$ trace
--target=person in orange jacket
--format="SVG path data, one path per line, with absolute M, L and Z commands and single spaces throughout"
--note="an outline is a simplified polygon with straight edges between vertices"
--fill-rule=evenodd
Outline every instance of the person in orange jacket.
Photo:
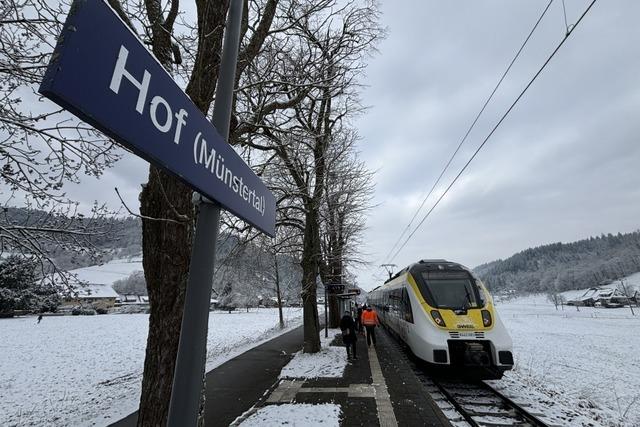
M 379 326 L 379 322 L 377 313 L 372 309 L 370 305 L 367 305 L 366 309 L 362 312 L 361 319 L 361 324 L 365 326 L 366 331 L 367 341 L 369 347 L 373 341 L 374 347 L 376 344 L 375 331 L 375 327 Z

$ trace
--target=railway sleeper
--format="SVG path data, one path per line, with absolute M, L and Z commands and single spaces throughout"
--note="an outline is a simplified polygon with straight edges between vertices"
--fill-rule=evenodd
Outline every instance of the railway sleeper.
M 483 427 L 532 427 L 532 424 L 531 424 L 527 422 L 501 423 L 499 422 L 495 423 L 491 422 L 485 423 L 483 422 L 478 424 L 482 426 Z
M 508 417 L 504 417 L 488 415 L 489 416 L 472 416 L 472 419 L 479 425 L 485 427 L 534 427 L 530 422 L 518 418 Z
M 463 403 L 461 405 L 465 411 L 472 415 L 485 416 L 502 416 L 515 418 L 519 418 L 515 411 L 511 408 L 507 409 L 495 406 L 481 406 L 467 405 Z
M 454 393 L 450 393 L 458 402 L 466 404 L 475 405 L 498 406 L 504 406 L 505 402 L 497 398 L 491 396 L 483 397 L 478 397 L 466 398 L 462 396 L 455 395 Z

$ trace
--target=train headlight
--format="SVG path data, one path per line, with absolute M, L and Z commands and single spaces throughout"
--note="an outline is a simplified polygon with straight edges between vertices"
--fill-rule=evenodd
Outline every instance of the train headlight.
M 430 313 L 434 321 L 438 326 L 442 327 L 446 327 L 446 325 L 439 311 L 435 310 L 431 310 L 431 312 Z
M 487 310 L 481 310 L 481 313 L 484 327 L 488 327 L 491 326 L 492 322 L 492 318 L 490 312 Z

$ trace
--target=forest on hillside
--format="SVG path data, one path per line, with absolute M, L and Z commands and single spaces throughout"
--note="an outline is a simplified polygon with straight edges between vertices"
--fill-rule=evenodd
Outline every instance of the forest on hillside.
M 260 296 L 267 297 L 276 296 L 275 282 L 278 281 L 283 298 L 298 301 L 300 296 L 301 270 L 299 261 L 290 255 L 282 254 L 275 255 L 267 245 L 262 245 L 260 240 L 245 241 L 237 235 L 222 231 L 216 249 L 216 266 L 213 286 L 214 296 L 218 296 L 226 305 L 244 305 Z M 55 241 L 43 243 L 42 248 L 60 270 L 70 270 L 105 263 L 112 260 L 142 256 L 142 227 L 140 219 L 135 217 L 105 216 L 98 218 L 69 217 L 61 213 L 54 213 L 33 209 L 9 207 L 0 216 L 0 224 L 19 224 L 25 227 L 54 228 L 70 222 L 98 222 L 91 225 L 92 229 L 101 230 L 88 238 L 92 250 L 69 250 L 68 245 L 58 245 Z M 7 245 L 0 248 L 0 254 L 13 252 L 11 247 Z M 140 280 L 139 275 L 134 274 L 130 281 Z M 147 295 L 144 283 L 142 283 L 143 295 Z
M 576 289 L 583 289 L 621 278 L 633 273 L 640 271 L 640 230 L 626 234 L 610 234 L 593 237 L 571 243 L 554 243 L 524 250 L 504 260 L 498 260 L 478 266 L 474 270 L 493 292 L 513 290 L 519 293 L 544 292 L 559 292 Z
M 15 247 L 10 239 L 5 240 L 3 235 L 1 252 L 39 253 L 43 254 L 54 263 L 56 267 L 62 270 L 68 270 L 103 263 L 113 259 L 130 257 L 141 253 L 141 222 L 139 218 L 108 215 L 83 215 L 76 212 L 56 211 L 47 211 L 38 209 L 11 207 L 5 207 L 0 217 L 0 228 L 7 229 L 48 230 L 46 229 L 63 230 L 70 229 L 73 223 L 73 230 L 82 234 L 82 241 L 73 238 L 64 240 L 55 238 L 42 239 L 30 246 Z M 31 241 L 36 240 L 25 232 L 24 240 Z

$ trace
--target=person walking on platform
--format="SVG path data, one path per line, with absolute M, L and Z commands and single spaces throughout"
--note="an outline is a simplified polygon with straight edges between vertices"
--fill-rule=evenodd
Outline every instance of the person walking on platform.
M 353 318 L 349 313 L 345 313 L 345 315 L 341 318 L 340 323 L 340 328 L 342 332 L 342 336 L 347 352 L 347 357 L 350 358 L 357 359 L 356 345 L 357 339 L 356 331 L 355 322 Z
M 356 328 L 357 332 L 362 333 L 363 333 L 363 328 L 361 320 L 364 304 L 361 306 L 357 306 L 357 310 L 355 322 L 356 322 Z
M 375 327 L 379 325 L 378 314 L 372 309 L 370 305 L 367 305 L 366 309 L 362 312 L 361 322 L 364 326 L 366 330 L 367 342 L 368 346 L 370 346 L 372 341 L 375 347 L 376 344 L 375 331 Z

